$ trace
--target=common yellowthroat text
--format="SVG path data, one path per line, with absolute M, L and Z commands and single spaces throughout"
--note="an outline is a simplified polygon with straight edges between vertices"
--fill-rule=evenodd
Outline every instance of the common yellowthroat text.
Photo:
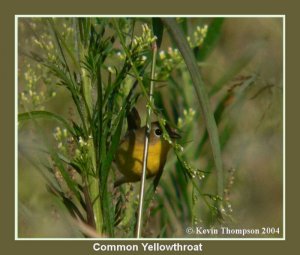
M 177 242 L 175 243 L 170 244 L 156 243 L 151 243 L 143 242 L 139 244 L 102 244 L 97 242 L 93 244 L 93 250 L 99 252 L 112 252 L 133 251 L 137 251 L 135 252 L 142 251 L 154 251 L 152 252 L 161 251 L 181 252 L 184 251 L 197 251 L 201 252 L 203 249 L 203 244 L 201 243 L 189 244 L 182 244 Z

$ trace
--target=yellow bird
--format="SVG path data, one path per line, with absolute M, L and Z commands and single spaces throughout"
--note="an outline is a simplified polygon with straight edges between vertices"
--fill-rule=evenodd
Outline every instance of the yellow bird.
M 129 130 L 120 144 L 116 156 L 115 161 L 118 169 L 123 175 L 123 177 L 116 181 L 114 185 L 116 187 L 124 183 L 129 182 L 135 182 L 141 180 L 143 161 L 143 157 L 145 137 L 145 127 Z M 147 178 L 155 176 L 162 171 L 166 162 L 168 152 L 171 147 L 171 145 L 162 137 L 163 133 L 161 128 L 158 122 L 151 122 L 151 131 L 149 137 L 148 159 L 147 162 L 147 171 L 146 176 Z M 180 138 L 179 134 L 175 132 L 175 130 L 166 125 L 166 129 L 172 139 Z

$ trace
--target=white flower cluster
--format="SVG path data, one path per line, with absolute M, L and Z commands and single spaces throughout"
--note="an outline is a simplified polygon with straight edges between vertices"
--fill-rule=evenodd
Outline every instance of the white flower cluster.
M 43 75 L 43 71 L 40 64 L 35 65 L 37 66 L 32 66 L 31 64 L 27 64 L 25 68 L 25 70 L 23 74 L 24 81 L 23 85 L 23 89 L 19 94 L 19 102 L 21 106 L 28 110 L 44 110 L 44 106 L 43 105 L 47 100 L 56 96 L 56 92 L 52 92 L 48 93 L 42 87 L 40 83 L 44 79 Z
M 132 43 L 134 48 L 137 47 L 137 50 L 141 52 L 142 51 L 146 49 L 157 39 L 156 36 L 153 35 L 152 31 L 148 26 L 147 24 L 142 24 L 142 35 L 140 36 L 135 36 Z
M 66 152 L 67 150 L 67 146 L 66 148 L 67 142 L 68 141 L 73 141 L 73 138 L 69 136 L 67 129 L 61 129 L 60 127 L 56 127 L 54 133 L 53 131 L 53 136 L 54 138 L 57 142 L 57 148 L 62 152 Z
M 158 74 L 158 79 L 164 80 L 168 78 L 173 69 L 182 62 L 182 57 L 178 49 L 174 49 L 171 47 L 169 47 L 167 51 L 161 50 L 159 53 L 159 61 L 158 66 L 160 67 L 160 71 Z
M 191 48 L 193 48 L 198 47 L 202 45 L 207 34 L 208 29 L 208 25 L 204 25 L 203 27 L 197 26 L 196 29 L 193 34 L 193 37 L 188 36 L 187 39 Z
M 178 119 L 178 123 L 177 124 L 179 128 L 181 128 L 185 125 L 192 122 L 196 112 L 195 111 L 194 109 L 190 108 L 188 110 L 184 109 L 183 114 L 183 118 L 179 117 Z

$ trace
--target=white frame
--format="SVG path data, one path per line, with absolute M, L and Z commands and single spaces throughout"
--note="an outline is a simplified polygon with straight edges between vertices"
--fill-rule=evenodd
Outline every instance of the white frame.
M 218 15 L 158 15 L 153 15 L 15 15 L 15 126 L 15 197 L 15 240 L 26 240 L 30 241 L 45 240 L 55 240 L 63 241 L 76 240 L 95 241 L 99 240 L 120 241 L 135 241 L 139 240 L 146 241 L 161 241 L 165 240 L 176 241 L 182 240 L 183 241 L 216 241 L 220 240 L 225 241 L 233 241 L 237 240 L 248 241 L 271 241 L 286 240 L 286 221 L 285 217 L 286 213 L 286 202 L 285 198 L 286 190 L 285 181 L 286 181 L 285 158 L 285 116 L 285 79 L 286 81 L 285 73 L 286 61 L 285 46 L 286 40 L 285 21 L 286 15 Z M 163 238 L 159 239 L 155 238 L 83 238 L 22 238 L 18 237 L 18 130 L 17 126 L 18 120 L 17 115 L 18 117 L 18 18 L 26 18 L 35 17 L 102 17 L 106 18 L 111 17 L 176 17 L 199 18 L 215 17 L 236 18 L 282 18 L 283 20 L 283 59 L 283 215 L 283 220 L 282 218 L 283 227 L 282 231 L 283 233 L 282 237 L 274 238 L 202 238 Z

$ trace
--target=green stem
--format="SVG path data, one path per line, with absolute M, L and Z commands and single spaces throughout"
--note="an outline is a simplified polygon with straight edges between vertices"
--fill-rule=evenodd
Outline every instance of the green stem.
M 98 161 L 96 156 L 98 152 L 97 148 L 98 144 L 94 144 L 98 141 L 96 138 L 92 128 L 93 126 L 93 120 L 91 114 L 93 110 L 92 93 L 92 82 L 85 68 L 81 68 L 82 82 L 82 96 L 86 114 L 85 119 L 86 123 L 89 123 L 89 132 L 88 130 L 89 137 L 87 137 L 88 141 L 88 149 L 89 157 L 91 160 L 92 165 L 88 170 L 88 174 L 87 178 L 89 189 L 90 196 L 93 208 L 93 214 L 95 223 L 96 231 L 101 234 L 103 230 L 103 218 L 101 206 L 101 200 L 100 191 L 99 186 L 100 188 L 100 183 L 99 176 L 95 173 L 99 172 L 97 170 Z
M 91 132 L 92 137 L 88 137 L 89 158 L 91 159 L 92 166 L 89 170 L 88 177 L 88 182 L 90 191 L 91 199 L 93 206 L 94 218 L 96 227 L 96 231 L 100 233 L 102 232 L 103 221 L 101 205 L 100 189 L 99 176 L 95 173 L 99 172 L 97 170 L 97 147 L 95 144 L 95 138 L 93 132 Z M 86 108 L 86 122 L 89 123 L 91 128 L 93 125 L 91 116 L 92 108 L 92 90 L 91 81 L 89 77 L 88 77 L 84 68 L 82 68 L 82 80 L 83 88 L 82 88 L 84 104 Z
M 81 68 L 82 76 L 82 82 L 83 86 L 82 88 L 83 98 L 84 104 L 86 108 L 86 122 L 89 123 L 91 122 L 92 103 L 92 87 L 90 78 L 87 76 L 86 71 L 84 68 Z
M 99 233 L 102 233 L 103 220 L 101 206 L 101 202 L 99 192 L 99 179 L 91 176 L 89 177 L 88 178 L 89 188 L 91 196 L 91 200 L 93 205 L 94 218 L 96 227 L 96 231 Z

